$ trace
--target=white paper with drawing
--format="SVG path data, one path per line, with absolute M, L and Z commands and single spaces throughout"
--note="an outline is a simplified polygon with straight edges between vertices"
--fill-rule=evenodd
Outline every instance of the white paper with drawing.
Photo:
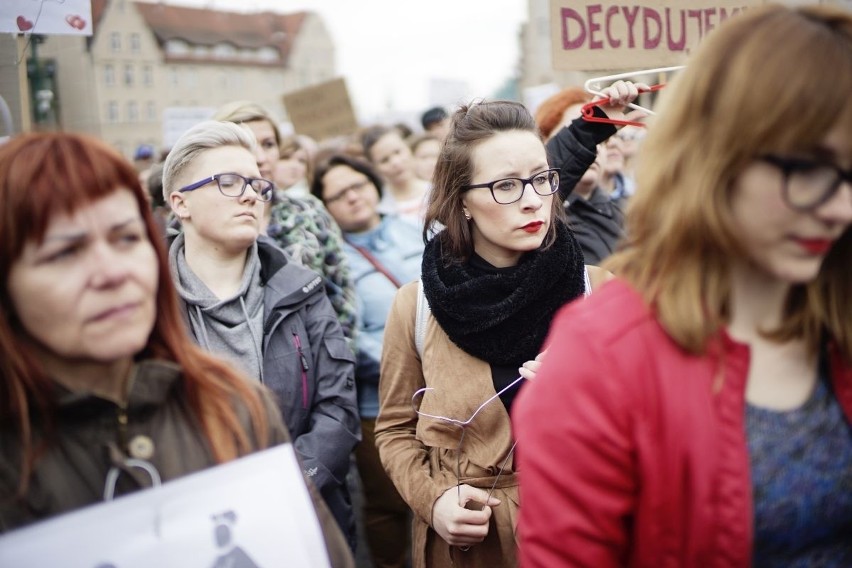
M 209 567 L 262 568 L 279 566 L 308 567 L 329 567 L 329 562 L 321 530 L 292 446 L 287 444 L 169 482 L 162 486 L 121 497 L 111 502 L 96 505 L 9 533 L 0 539 L 0 566 L 30 567 L 61 566 L 68 568 Z

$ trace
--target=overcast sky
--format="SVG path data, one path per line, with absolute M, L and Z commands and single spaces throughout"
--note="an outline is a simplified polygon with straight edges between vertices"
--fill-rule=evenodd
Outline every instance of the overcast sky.
M 420 112 L 429 105 L 428 88 L 430 79 L 465 80 L 469 86 L 468 97 L 490 97 L 513 75 L 518 64 L 520 25 L 527 20 L 527 0 L 172 0 L 168 3 L 243 11 L 252 10 L 271 10 L 284 13 L 305 10 L 314 11 L 322 17 L 336 44 L 337 69 L 345 78 L 357 112 L 362 118 L 376 115 L 390 109 L 400 112 Z

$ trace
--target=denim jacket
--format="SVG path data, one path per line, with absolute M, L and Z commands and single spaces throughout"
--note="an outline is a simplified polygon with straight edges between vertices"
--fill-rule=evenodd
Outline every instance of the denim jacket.
M 358 349 L 358 362 L 356 369 L 359 409 L 362 418 L 375 418 L 378 413 L 378 393 L 379 367 L 386 319 L 398 287 L 374 266 L 356 247 L 364 248 L 376 259 L 402 284 L 417 279 L 420 274 L 421 261 L 424 245 L 420 228 L 411 222 L 393 215 L 386 215 L 375 229 L 362 233 L 344 233 L 344 249 L 349 261 L 351 275 L 354 282 L 358 301 L 358 331 L 356 345 Z

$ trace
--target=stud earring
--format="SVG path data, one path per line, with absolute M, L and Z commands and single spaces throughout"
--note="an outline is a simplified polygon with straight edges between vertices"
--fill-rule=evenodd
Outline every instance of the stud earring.
M 464 211 L 464 216 L 467 221 L 469 221 L 473 218 L 472 217 L 468 211 Z

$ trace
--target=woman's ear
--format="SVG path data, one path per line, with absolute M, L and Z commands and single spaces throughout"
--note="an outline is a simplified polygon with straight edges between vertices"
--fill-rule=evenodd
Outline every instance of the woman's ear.
M 177 217 L 182 221 L 189 218 L 190 214 L 186 196 L 182 193 L 174 191 L 169 196 L 169 205 Z

